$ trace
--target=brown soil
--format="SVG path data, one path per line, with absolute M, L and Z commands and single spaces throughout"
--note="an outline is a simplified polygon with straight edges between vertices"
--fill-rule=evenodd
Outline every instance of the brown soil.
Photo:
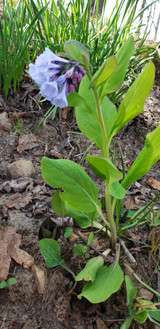
M 39 295 L 37 283 L 32 269 L 25 269 L 14 261 L 11 262 L 9 277 L 17 278 L 17 284 L 6 289 L 0 290 L 0 328 L 5 329 L 60 329 L 64 328 L 81 329 L 119 329 L 127 315 L 125 284 L 119 292 L 111 296 L 106 302 L 93 305 L 84 299 L 80 300 L 76 297 L 83 285 L 79 282 L 72 293 L 68 293 L 70 284 L 73 279 L 71 275 L 61 268 L 47 269 L 39 250 L 38 239 L 39 228 L 44 220 L 49 217 L 61 224 L 51 208 L 50 201 L 54 190 L 43 181 L 40 169 L 40 163 L 43 156 L 54 158 L 67 158 L 78 163 L 82 158 L 86 150 L 92 143 L 80 135 L 70 134 L 69 131 L 79 132 L 72 111 L 61 110 L 57 112 L 55 120 L 48 119 L 45 126 L 41 125 L 36 134 L 37 139 L 35 145 L 28 141 L 28 146 L 20 152 L 16 151 L 21 137 L 34 132 L 40 120 L 49 108 L 49 103 L 36 103 L 38 97 L 38 92 L 28 78 L 24 76 L 21 85 L 21 89 L 14 95 L 11 90 L 7 104 L 1 96 L 0 100 L 0 112 L 6 111 L 12 124 L 10 131 L 0 130 L 0 153 L 1 157 L 0 168 L 0 184 L 12 181 L 7 169 L 8 165 L 21 158 L 31 160 L 35 168 L 35 176 L 29 180 L 28 185 L 20 191 L 16 191 L 12 188 L 7 190 L 2 187 L 0 193 L 1 198 L 0 205 L 0 225 L 5 226 L 11 225 L 17 228 L 17 232 L 23 236 L 21 248 L 34 257 L 35 264 L 39 267 L 46 270 L 47 276 L 44 293 Z M 115 146 L 121 145 L 123 152 L 125 165 L 127 170 L 143 146 L 146 134 L 151 131 L 159 124 L 160 112 L 160 83 L 158 79 L 145 104 L 144 112 L 121 130 L 115 140 Z M 142 280 L 158 291 L 158 275 L 157 271 L 158 255 L 150 255 L 152 230 L 145 222 L 145 225 L 128 230 L 123 238 L 128 248 L 137 261 L 137 265 L 134 269 L 135 273 L 139 275 Z M 145 181 L 160 180 L 160 161 L 158 161 L 147 175 L 131 186 L 127 194 L 125 201 L 126 208 L 137 209 L 149 202 L 156 194 L 156 190 Z M 61 252 L 67 263 L 77 275 L 83 267 L 86 261 L 81 257 L 74 257 L 72 249 L 74 244 L 63 238 L 65 223 L 61 227 L 61 236 L 60 240 Z M 93 246 L 88 249 L 92 255 L 97 255 L 97 251 L 102 251 L 105 241 L 102 232 L 95 240 Z M 96 178 L 90 170 L 84 158 L 82 165 L 101 189 L 101 196 L 103 196 L 103 185 L 101 180 Z M 23 200 L 30 194 L 32 199 L 25 207 L 16 204 L 17 192 Z M 85 229 L 80 231 L 74 223 L 73 231 L 80 236 L 75 243 L 84 243 Z M 147 321 L 145 324 L 139 325 L 133 322 L 130 328 L 156 328 L 153 324 Z M 125 272 L 124 261 L 132 267 L 132 264 L 122 249 L 120 262 Z M 15 203 L 6 207 L 5 203 L 11 196 L 15 196 Z M 88 150 L 90 154 L 100 154 L 95 145 Z M 138 288 L 142 288 L 138 282 L 134 281 Z M 114 254 L 108 259 L 109 263 L 113 259 Z M 158 210 L 160 203 L 160 199 L 156 205 Z M 121 166 L 119 158 L 116 165 Z M 155 297 L 151 295 L 152 301 L 156 301 Z M 141 290 L 137 293 L 143 297 Z M 157 228 L 156 237 L 159 232 Z

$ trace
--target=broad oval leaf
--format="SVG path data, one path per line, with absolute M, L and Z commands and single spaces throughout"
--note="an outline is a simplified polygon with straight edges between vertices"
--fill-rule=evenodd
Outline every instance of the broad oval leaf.
M 88 214 L 76 210 L 67 205 L 65 206 L 66 208 L 66 213 L 67 211 L 66 215 L 70 217 L 72 217 L 73 221 L 82 228 L 87 228 L 91 226 L 91 220 L 88 215 Z
M 86 104 L 86 106 L 84 106 L 84 102 L 82 104 L 81 100 L 79 104 L 76 108 L 76 117 L 77 123 L 80 129 L 84 135 L 96 143 L 103 153 L 104 149 L 102 134 L 101 133 L 99 119 L 98 121 L 97 107 L 93 90 L 89 88 L 90 82 L 87 76 L 84 76 L 79 88 L 79 95 L 82 97 Z M 110 101 L 108 97 L 104 97 L 101 105 L 102 113 L 103 118 L 106 130 L 106 134 L 109 140 L 116 118 L 117 114 L 117 113 L 115 105 Z
M 65 191 L 60 195 L 62 200 L 71 207 L 77 210 L 87 212 L 93 212 L 97 209 L 95 208 L 101 204 L 97 198 L 99 190 L 81 166 L 75 163 L 70 160 L 62 159 L 51 159 L 44 157 L 41 162 L 41 168 L 42 174 L 47 183 L 56 188 L 61 188 Z
M 87 161 L 94 172 L 94 173 L 103 179 L 106 179 L 110 184 L 119 180 L 122 179 L 122 173 L 118 171 L 116 167 L 114 165 L 111 160 L 103 158 L 104 157 L 96 157 L 87 155 L 86 160 L 87 158 Z
M 13 285 L 17 283 L 17 280 L 14 278 L 9 278 L 7 281 L 7 282 L 9 286 Z
M 124 43 L 115 56 L 118 64 L 118 68 L 115 71 L 102 87 L 103 87 L 101 93 L 102 97 L 103 97 L 107 94 L 113 93 L 115 91 L 120 87 L 125 77 L 126 71 L 129 64 L 129 62 L 134 50 L 134 40 L 132 36 L 128 38 L 128 40 Z
M 99 303 L 104 301 L 110 297 L 111 295 L 119 290 L 121 285 L 123 281 L 123 272 L 118 263 L 115 267 L 115 264 L 112 264 L 107 267 L 108 266 L 103 266 L 98 269 L 95 280 L 92 282 L 88 282 L 84 287 L 80 295 L 77 296 L 80 298 L 84 297 L 87 299 L 92 303 Z
M 8 287 L 8 285 L 7 281 L 3 280 L 0 282 L 0 289 L 4 289 L 4 288 Z
M 51 202 L 52 209 L 53 209 L 56 215 L 60 216 L 64 216 L 66 213 L 65 204 L 63 200 L 62 200 L 60 196 L 61 192 L 60 191 L 56 191 L 53 195 Z
M 121 184 L 126 189 L 134 182 L 136 181 L 147 173 L 153 165 L 157 162 L 160 157 L 160 126 L 159 126 L 152 132 L 148 134 L 147 134 L 144 148 L 142 150 L 135 161 L 134 162 L 131 166 L 127 174 Z
M 118 65 L 117 64 L 116 58 L 117 57 L 113 56 L 109 58 L 105 60 L 105 61 L 98 70 L 93 76 L 91 81 L 90 86 L 91 87 L 95 86 L 96 88 L 109 79 L 109 78 L 113 73 L 116 69 Z
M 109 189 L 109 193 L 115 198 L 119 199 L 123 199 L 126 193 L 126 191 L 120 183 L 116 181 L 117 182 L 113 182 L 110 186 Z
M 63 48 L 64 46 L 64 51 L 70 55 L 74 59 L 79 61 L 83 63 L 84 61 L 83 55 L 85 58 L 85 59 L 88 63 L 89 66 L 89 54 L 87 49 L 83 44 L 78 41 L 74 40 L 69 40 L 65 42 Z M 85 64 L 86 66 L 86 61 Z
M 143 310 L 140 312 L 136 312 L 138 313 L 134 315 L 133 318 L 135 320 L 139 322 L 140 323 L 144 323 L 146 321 L 148 314 L 147 310 Z
M 148 312 L 152 319 L 153 318 L 155 320 L 159 321 L 160 323 L 160 309 L 156 309 L 152 310 L 148 309 Z
M 155 69 L 154 65 L 151 61 L 144 69 L 139 76 L 135 81 L 126 94 L 123 99 L 119 107 L 116 121 L 115 122 L 113 130 L 115 135 L 124 125 L 125 125 L 136 116 L 143 110 L 144 103 L 152 87 L 154 81 L 155 73 Z
M 81 95 L 76 92 L 71 92 L 67 97 L 68 106 L 73 107 L 80 106 L 85 109 L 85 111 L 89 112 L 87 113 L 92 113 L 92 111 L 90 107 L 89 107 L 87 103 L 83 98 Z
M 41 253 L 46 263 L 46 266 L 50 268 L 51 267 L 55 267 L 59 265 L 65 265 L 65 264 L 64 260 L 60 257 L 60 249 L 59 245 L 55 240 L 46 238 L 39 241 L 39 245 Z
M 92 281 L 92 283 L 95 279 L 96 275 L 98 269 L 103 266 L 104 262 L 104 258 L 102 256 L 98 256 L 93 258 L 88 261 L 84 269 L 77 275 L 75 279 L 76 281 L 80 281 L 84 279 L 86 281 Z

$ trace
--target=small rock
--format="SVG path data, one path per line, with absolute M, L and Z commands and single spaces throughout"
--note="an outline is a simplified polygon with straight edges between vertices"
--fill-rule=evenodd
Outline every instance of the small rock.
M 8 170 L 10 174 L 14 179 L 22 177 L 30 177 L 34 176 L 35 172 L 34 166 L 30 160 L 21 159 L 21 160 L 16 161 L 11 164 L 8 166 Z
M 9 120 L 8 116 L 6 112 L 2 112 L 0 115 L 0 130 L 9 131 L 11 128 L 11 124 Z
M 13 225 L 16 229 L 22 229 L 32 231 L 33 229 L 33 218 L 29 218 L 26 214 L 21 211 L 17 210 L 9 210 L 8 213 L 9 220 L 9 224 Z

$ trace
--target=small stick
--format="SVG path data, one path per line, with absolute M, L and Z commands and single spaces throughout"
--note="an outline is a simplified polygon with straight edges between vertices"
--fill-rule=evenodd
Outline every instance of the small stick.
M 120 244 L 122 247 L 125 253 L 134 267 L 138 266 L 137 265 L 137 262 L 135 258 L 133 256 L 129 251 L 126 246 L 123 240 L 120 240 Z

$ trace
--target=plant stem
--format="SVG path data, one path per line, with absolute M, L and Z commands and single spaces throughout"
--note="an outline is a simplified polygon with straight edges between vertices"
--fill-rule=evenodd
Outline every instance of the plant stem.
M 114 250 L 116 245 L 117 239 L 117 235 L 115 222 L 113 216 L 111 200 L 111 197 L 109 191 L 109 184 L 110 183 L 106 182 L 106 190 L 105 192 L 106 204 L 108 219 L 108 220 L 110 224 L 111 236 L 111 241 L 112 247 Z
M 107 140 L 107 136 L 105 127 L 102 114 L 101 107 L 97 91 L 95 87 L 92 88 L 93 90 L 96 102 L 97 107 L 97 111 L 99 122 L 100 129 L 102 134 L 103 142 L 103 155 L 105 158 L 109 158 L 109 146 Z M 90 81 L 91 81 L 92 77 L 90 71 L 86 68 L 85 67 L 87 75 Z
M 61 266 L 65 269 L 75 278 L 76 276 L 72 270 L 65 264 L 61 264 Z
M 99 123 L 100 128 L 103 140 L 103 154 L 104 158 L 109 158 L 109 146 L 108 144 L 106 131 L 103 118 L 100 104 L 98 94 L 96 88 L 94 87 L 93 89 L 95 97 L 97 107 L 97 111 L 98 115 Z
M 103 156 L 105 159 L 109 159 L 109 146 L 110 142 L 107 137 L 105 126 L 102 113 L 101 106 L 98 95 L 97 90 L 94 86 L 92 89 L 93 89 L 95 100 L 96 101 L 98 118 L 99 126 L 100 128 L 103 141 L 103 153 L 102 151 Z M 107 208 L 108 221 L 110 225 L 111 235 L 111 240 L 112 248 L 115 249 L 117 240 L 117 235 L 115 222 L 113 216 L 112 205 L 111 200 L 111 196 L 109 192 L 109 181 L 106 181 L 105 195 L 106 201 L 106 210 Z M 91 82 L 92 77 L 89 70 L 88 69 L 86 71 L 89 79 Z
M 132 269 L 127 265 L 129 264 L 124 264 L 130 271 L 139 282 L 146 288 L 154 294 L 159 298 L 160 298 L 160 294 L 145 283 L 137 276 L 139 275 L 136 275 Z

